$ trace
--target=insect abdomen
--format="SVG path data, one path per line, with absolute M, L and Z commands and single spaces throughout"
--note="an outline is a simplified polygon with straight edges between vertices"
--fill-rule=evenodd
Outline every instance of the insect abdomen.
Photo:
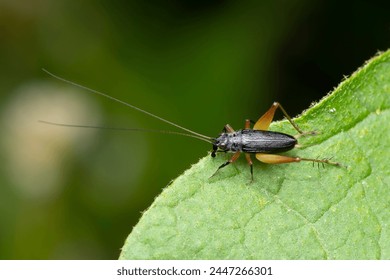
M 245 129 L 241 131 L 242 143 L 241 148 L 243 152 L 250 153 L 278 153 L 290 150 L 297 144 L 297 140 L 293 136 L 286 134 L 278 132 L 258 130 Z

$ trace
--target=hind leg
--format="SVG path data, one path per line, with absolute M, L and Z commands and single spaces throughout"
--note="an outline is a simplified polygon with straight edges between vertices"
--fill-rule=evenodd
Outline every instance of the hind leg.
M 328 159 L 312 159 L 308 158 L 292 157 L 280 155 L 270 154 L 266 154 L 258 153 L 257 152 L 256 157 L 259 161 L 270 164 L 279 164 L 296 162 L 307 161 L 320 164 L 328 164 L 337 166 L 341 166 L 341 164 L 337 162 L 333 162 Z

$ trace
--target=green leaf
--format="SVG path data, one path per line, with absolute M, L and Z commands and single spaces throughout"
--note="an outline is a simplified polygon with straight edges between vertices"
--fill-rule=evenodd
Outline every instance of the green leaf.
M 119 259 L 390 259 L 390 133 L 390 50 L 374 58 L 350 77 L 342 82 L 334 91 L 294 120 L 305 131 L 317 130 L 320 134 L 299 139 L 302 148 L 292 150 L 286 154 L 310 158 L 334 156 L 333 160 L 342 163 L 346 167 L 328 166 L 318 168 L 307 162 L 278 165 L 269 165 L 256 162 L 254 166 L 254 182 L 250 184 L 250 172 L 245 160 L 240 158 L 235 164 L 222 169 L 214 177 L 209 178 L 226 159 L 223 155 L 213 159 L 209 156 L 202 159 L 167 187 L 144 214 L 127 239 Z M 271 130 L 296 134 L 286 120 L 272 124 Z

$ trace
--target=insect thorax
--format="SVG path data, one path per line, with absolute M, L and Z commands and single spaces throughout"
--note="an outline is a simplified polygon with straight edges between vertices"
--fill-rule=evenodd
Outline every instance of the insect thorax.
M 220 150 L 226 152 L 233 152 L 242 151 L 242 130 L 230 133 L 221 133 L 218 138 L 216 138 L 214 145 L 215 146 Z

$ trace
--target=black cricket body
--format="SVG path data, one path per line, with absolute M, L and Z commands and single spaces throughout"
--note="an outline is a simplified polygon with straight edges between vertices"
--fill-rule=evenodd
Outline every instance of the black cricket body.
M 216 138 L 207 136 L 191 130 L 123 101 L 106 94 L 81 85 L 55 75 L 43 69 L 43 71 L 55 78 L 88 91 L 104 97 L 141 112 L 186 132 L 167 131 L 148 129 L 126 128 L 114 128 L 100 127 L 85 125 L 65 124 L 42 121 L 44 123 L 53 125 L 70 127 L 112 129 L 132 131 L 155 132 L 173 134 L 195 138 L 212 144 L 212 149 L 211 156 L 215 157 L 217 152 L 227 152 L 234 153 L 230 159 L 221 165 L 211 177 L 215 175 L 218 170 L 237 160 L 241 153 L 245 153 L 246 159 L 250 167 L 251 177 L 253 182 L 253 164 L 251 158 L 251 154 L 255 154 L 256 159 L 264 163 L 273 164 L 277 164 L 307 161 L 320 164 L 328 164 L 340 166 L 339 163 L 330 161 L 330 159 L 316 159 L 286 156 L 278 154 L 290 150 L 297 146 L 297 138 L 284 133 L 267 130 L 274 117 L 276 109 L 279 108 L 290 123 L 298 133 L 298 136 L 309 134 L 315 134 L 311 132 L 307 133 L 302 132 L 283 108 L 278 102 L 274 102 L 269 110 L 254 124 L 253 128 L 250 128 L 252 121 L 246 120 L 244 129 L 235 131 L 229 124 L 225 125 L 222 133 Z
M 259 153 L 279 153 L 288 151 L 294 148 L 298 141 L 292 136 L 284 133 L 271 131 L 257 130 L 248 129 L 244 129 L 229 133 L 225 132 L 221 133 L 214 143 L 213 150 L 217 151 L 218 147 L 221 151 L 230 152 Z

